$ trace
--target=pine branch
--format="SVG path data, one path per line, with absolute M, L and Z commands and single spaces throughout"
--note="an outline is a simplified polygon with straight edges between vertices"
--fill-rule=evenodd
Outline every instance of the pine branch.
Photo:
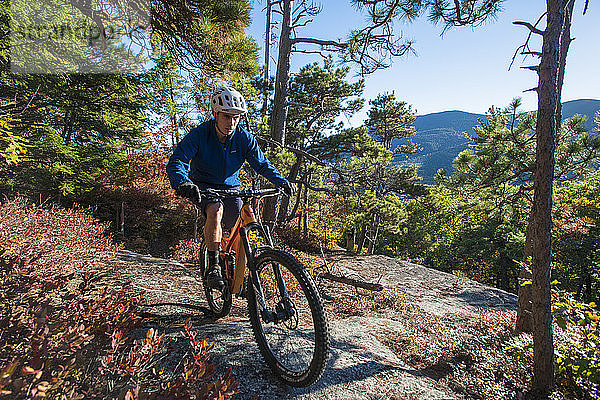
M 319 187 L 314 186 L 304 180 L 300 181 L 296 180 L 297 181 L 291 181 L 295 183 L 300 183 L 307 187 L 308 189 L 319 192 L 335 193 L 335 191 L 329 188 Z
M 276 146 L 290 151 L 295 154 L 300 155 L 318 164 L 323 166 L 327 166 L 331 167 L 331 166 L 313 155 L 303 150 L 290 146 L 285 146 L 280 144 L 280 143 L 270 139 L 264 139 L 264 141 L 272 145 L 276 145 Z
M 285 104 L 289 106 L 291 106 L 289 105 L 302 107 L 304 108 L 308 108 L 312 107 L 311 105 L 294 101 L 289 101 Z
M 462 25 L 463 24 L 461 15 L 460 4 L 459 0 L 454 0 L 455 7 L 456 11 L 456 19 L 458 23 Z

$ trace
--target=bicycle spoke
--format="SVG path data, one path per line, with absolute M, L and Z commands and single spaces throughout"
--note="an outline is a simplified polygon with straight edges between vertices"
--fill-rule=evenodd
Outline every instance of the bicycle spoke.
M 259 274 L 260 282 L 263 288 L 264 298 L 267 311 L 276 315 L 274 322 L 263 321 L 263 334 L 275 358 L 287 369 L 298 372 L 308 369 L 312 360 L 315 349 L 315 328 L 310 305 L 299 283 L 290 270 L 276 262 L 271 262 L 261 267 Z M 286 307 L 282 304 L 286 302 L 283 294 L 287 294 L 291 307 Z

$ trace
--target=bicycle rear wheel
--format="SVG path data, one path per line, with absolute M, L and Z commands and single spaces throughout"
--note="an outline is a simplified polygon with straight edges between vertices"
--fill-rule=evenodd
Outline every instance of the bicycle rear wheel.
M 213 313 L 214 317 L 218 318 L 222 318 L 228 315 L 232 306 L 232 297 L 228 280 L 225 278 L 225 286 L 222 290 L 211 288 L 207 285 L 205 275 L 208 265 L 207 249 L 205 244 L 203 243 L 201 248 L 200 267 L 205 295 L 210 309 Z M 223 259 L 220 259 L 221 271 L 223 277 L 227 276 L 225 269 L 225 263 Z
M 313 281 L 300 262 L 288 253 L 273 249 L 263 250 L 255 261 L 256 273 L 252 273 L 248 290 L 249 315 L 254 334 L 264 360 L 278 378 L 290 386 L 303 387 L 311 385 L 320 378 L 325 368 L 329 351 L 329 333 L 321 299 Z

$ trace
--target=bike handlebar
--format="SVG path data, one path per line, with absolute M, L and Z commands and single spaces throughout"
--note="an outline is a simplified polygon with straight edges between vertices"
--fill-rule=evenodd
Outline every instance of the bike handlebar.
M 204 189 L 199 190 L 200 196 L 208 196 L 222 198 L 228 198 L 239 197 L 244 199 L 257 198 L 269 197 L 278 195 L 282 193 L 282 190 L 278 188 L 272 188 L 270 189 L 248 190 L 215 189 Z

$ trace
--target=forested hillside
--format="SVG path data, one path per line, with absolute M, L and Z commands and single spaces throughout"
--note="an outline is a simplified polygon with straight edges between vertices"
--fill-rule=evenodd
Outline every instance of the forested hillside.
M 419 145 L 419 151 L 409 157 L 410 162 L 414 162 L 421 165 L 419 173 L 425 183 L 432 184 L 438 169 L 443 168 L 449 173 L 452 169 L 452 162 L 459 153 L 467 148 L 469 143 L 462 133 L 472 134 L 472 130 L 485 115 L 468 113 L 460 111 L 446 111 L 442 112 L 417 116 L 414 125 L 417 132 L 411 140 Z M 585 129 L 589 131 L 594 130 L 594 117 L 600 109 L 600 100 L 580 99 L 582 100 L 574 100 L 563 103 L 563 118 L 567 119 L 579 114 L 587 118 L 584 124 Z M 396 162 L 403 162 L 405 159 L 397 158 Z M 400 140 L 393 145 L 401 145 Z
M 424 183 L 431 184 L 438 169 L 443 168 L 450 172 L 453 159 L 463 150 L 467 148 L 468 140 L 464 137 L 464 133 L 472 133 L 473 127 L 477 125 L 480 119 L 485 119 L 485 115 L 475 114 L 458 111 L 447 111 L 443 112 L 424 115 L 417 117 L 414 124 L 417 132 L 411 140 L 419 145 L 419 150 L 409 157 L 410 161 L 421 165 L 418 173 L 423 179 Z

